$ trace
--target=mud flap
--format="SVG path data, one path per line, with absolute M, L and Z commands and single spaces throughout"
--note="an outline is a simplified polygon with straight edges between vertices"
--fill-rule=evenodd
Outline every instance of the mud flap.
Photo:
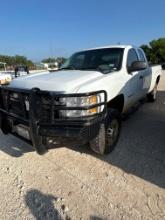
M 47 149 L 45 145 L 44 147 L 43 141 L 43 137 L 39 135 L 39 127 L 38 125 L 41 114 L 41 104 L 39 91 L 41 91 L 37 88 L 33 88 L 30 93 L 29 102 L 29 107 L 30 105 L 29 112 L 29 118 L 30 134 L 33 146 L 38 154 L 42 155 L 43 154 L 47 152 Z

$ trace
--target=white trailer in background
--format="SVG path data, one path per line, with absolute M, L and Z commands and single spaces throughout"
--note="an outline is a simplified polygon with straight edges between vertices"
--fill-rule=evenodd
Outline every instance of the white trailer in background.
M 5 72 L 6 70 L 6 63 L 2 62 L 0 62 L 0 66 L 3 66 L 4 70 Z
M 12 78 L 11 74 L 7 73 L 6 68 L 6 63 L 2 62 L 0 62 L 0 66 L 2 66 L 3 70 L 4 71 L 0 71 L 0 85 L 10 84 L 9 83 L 11 82 Z

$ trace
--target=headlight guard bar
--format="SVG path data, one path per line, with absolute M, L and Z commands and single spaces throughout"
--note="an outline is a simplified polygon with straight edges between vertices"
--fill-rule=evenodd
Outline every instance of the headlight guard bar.
M 56 110 L 89 110 L 96 107 L 103 106 L 103 111 L 100 113 L 95 113 L 93 116 L 99 115 L 103 113 L 105 113 L 106 109 L 107 99 L 107 95 L 106 91 L 102 90 L 92 92 L 82 93 L 76 93 L 68 94 L 57 92 L 51 91 L 41 90 L 37 88 L 34 88 L 30 90 L 24 89 L 9 88 L 9 87 L 2 86 L 1 88 L 0 86 L 0 112 L 9 116 L 23 121 L 28 122 L 28 118 L 26 116 L 26 108 L 25 101 L 22 96 L 27 96 L 29 100 L 29 112 L 30 114 L 31 110 L 38 119 L 38 123 L 42 117 L 42 106 L 49 106 L 51 114 L 52 122 L 57 119 L 58 122 L 61 118 L 54 118 L 52 113 Z M 63 104 L 58 103 L 54 103 L 54 100 L 57 100 L 61 98 L 80 97 L 86 97 L 94 95 L 100 95 L 98 94 L 103 95 L 102 101 L 98 103 L 84 106 L 67 106 Z M 10 96 L 13 92 L 14 93 L 18 94 L 18 97 L 22 114 L 21 116 L 11 112 L 10 109 L 11 104 L 10 97 Z M 49 99 L 49 103 L 45 104 L 41 98 L 45 98 Z M 87 118 L 92 116 L 83 116 L 80 118 Z M 65 120 L 69 120 L 69 117 L 68 119 Z M 31 116 L 31 114 L 28 115 Z
M 0 127 L 4 133 L 12 133 L 11 119 L 13 123 L 21 123 L 28 126 L 30 131 L 30 135 L 33 146 L 37 152 L 41 154 L 45 152 L 46 148 L 43 144 L 43 138 L 41 134 L 41 128 L 43 132 L 50 128 L 55 129 L 55 127 L 61 126 L 66 129 L 71 126 L 72 128 L 88 126 L 93 124 L 97 122 L 98 123 L 104 117 L 107 110 L 107 95 L 106 91 L 102 90 L 94 92 L 83 93 L 71 94 L 64 94 L 57 92 L 45 91 L 39 90 L 41 89 L 35 88 L 30 90 L 22 89 L 11 88 L 2 86 L 0 88 Z M 85 97 L 99 94 L 103 94 L 103 100 L 99 103 L 88 106 L 77 107 L 70 107 L 58 105 L 54 104 L 55 99 L 57 104 L 57 99 L 65 97 Z M 88 110 L 99 106 L 104 106 L 103 111 L 95 114 L 91 116 L 83 116 L 80 118 L 56 118 L 54 112 L 61 110 Z M 50 102 L 48 111 L 50 116 L 50 122 L 42 123 L 43 113 L 43 97 L 47 97 Z M 27 110 L 26 102 L 28 97 L 29 110 Z

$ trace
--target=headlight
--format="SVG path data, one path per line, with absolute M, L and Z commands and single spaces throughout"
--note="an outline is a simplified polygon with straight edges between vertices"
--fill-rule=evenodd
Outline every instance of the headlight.
M 80 107 L 91 106 L 95 104 L 97 104 L 101 102 L 101 95 L 99 94 L 97 95 L 93 95 L 85 97 L 69 97 L 61 98 L 60 101 L 61 104 L 66 106 L 69 107 Z M 102 111 L 102 107 L 100 106 L 96 107 L 95 107 L 88 110 L 61 110 L 60 112 L 60 116 L 65 117 L 77 117 L 88 116 L 93 115 Z

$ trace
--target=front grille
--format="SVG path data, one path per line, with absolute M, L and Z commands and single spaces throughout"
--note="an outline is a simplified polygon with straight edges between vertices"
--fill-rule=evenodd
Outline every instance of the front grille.
M 28 119 L 28 109 L 27 111 L 25 101 L 29 101 L 29 98 L 27 94 L 19 93 L 10 93 L 9 96 L 10 101 L 9 102 L 9 112 L 12 113 L 13 113 L 21 117 L 25 117 L 23 118 Z
M 29 103 L 29 94 L 20 92 L 15 92 L 6 90 L 2 90 L 1 93 L 2 94 L 1 96 L 3 100 L 2 102 L 3 104 L 2 108 L 8 112 L 23 118 L 27 120 L 29 119 L 29 108 L 27 107 L 27 103 Z M 38 120 L 42 123 L 53 123 L 54 120 L 58 118 L 59 118 L 59 111 L 55 109 L 55 106 L 60 106 L 59 97 L 54 97 L 50 95 L 40 94 L 39 96 L 39 100 L 40 104 L 35 109 L 35 106 L 33 110 L 36 112 Z
M 8 105 L 9 107 L 8 103 L 9 105 L 8 96 L 8 91 L 2 91 L 2 95 L 1 98 L 0 103 L 4 109 L 8 109 Z
M 41 113 L 42 111 L 40 121 L 42 123 L 52 123 L 54 120 L 55 119 L 59 118 L 59 111 L 55 109 L 55 106 L 60 106 L 59 98 L 58 97 L 54 97 L 46 95 L 42 95 L 41 100 Z
M 23 93 L 18 93 L 2 89 L 1 92 L 1 97 L 0 95 L 1 101 L 0 99 L 1 104 L 1 108 L 8 112 L 16 115 L 20 117 L 23 117 L 24 119 L 28 119 L 28 111 L 26 109 L 25 100 L 28 100 L 28 95 Z

